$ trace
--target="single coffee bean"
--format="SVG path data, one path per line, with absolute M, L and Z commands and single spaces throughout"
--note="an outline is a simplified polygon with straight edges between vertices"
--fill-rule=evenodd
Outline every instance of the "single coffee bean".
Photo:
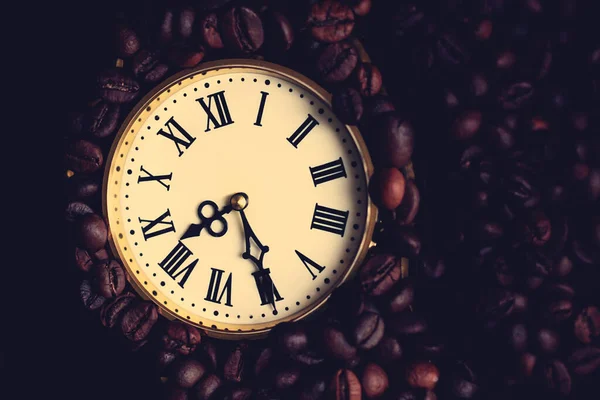
M 409 385 L 415 388 L 422 388 L 430 390 L 434 389 L 439 379 L 439 370 L 434 364 L 427 362 L 416 362 L 409 366 L 406 371 L 406 379 Z
M 382 396 L 387 391 L 389 384 L 388 376 L 384 369 L 378 365 L 373 363 L 368 363 L 364 369 L 361 380 L 363 390 L 368 398 L 376 398 Z
M 526 325 L 521 323 L 517 323 L 510 327 L 510 344 L 514 351 L 519 353 L 523 352 L 527 350 L 528 335 L 528 331 Z
M 311 8 L 309 14 L 307 24 L 311 31 L 312 36 L 317 40 L 330 43 L 338 42 L 347 38 L 351 33 L 354 27 L 354 13 L 350 7 L 335 0 L 321 0 L 314 3 Z
M 405 118 L 396 113 L 388 113 L 380 116 L 374 128 L 373 139 L 375 141 L 373 151 L 378 160 L 381 162 L 382 166 L 393 167 L 400 169 L 404 167 L 410 162 L 414 146 L 414 133 L 413 128 L 409 121 Z
M 105 298 L 98 294 L 93 290 L 91 285 L 88 280 L 83 280 L 80 286 L 80 295 L 83 303 L 86 308 L 90 310 L 95 310 L 99 308 L 103 305 L 106 300 Z
M 252 395 L 252 389 L 245 387 L 231 387 L 227 389 L 223 395 L 222 400 L 249 400 Z
M 508 110 L 515 110 L 520 109 L 527 105 L 533 97 L 534 93 L 534 87 L 528 82 L 520 82 L 511 84 L 502 90 L 498 100 L 503 109 Z
M 230 0 L 203 0 L 203 1 L 195 5 L 201 10 L 210 10 L 221 7 L 225 5 L 230 2 L 232 1 Z
M 544 316 L 549 322 L 553 323 L 558 324 L 565 321 L 571 317 L 573 309 L 573 305 L 571 300 L 564 299 L 550 302 L 546 307 L 545 311 Z
M 390 254 L 377 254 L 367 260 L 361 268 L 360 273 L 360 277 L 361 287 L 364 293 L 374 296 L 379 296 L 384 294 L 390 290 L 401 278 L 401 260 Z
M 169 68 L 167 64 L 161 62 L 158 53 L 146 50 L 141 50 L 132 58 L 132 70 L 135 75 L 146 82 L 151 83 L 157 82 L 165 76 Z
M 92 252 L 96 252 L 105 246 L 107 239 L 107 235 L 108 233 L 106 224 L 102 218 L 96 214 L 87 214 L 79 219 L 77 229 L 78 239 L 82 247 Z
M 198 382 L 191 391 L 195 396 L 196 399 L 201 400 L 207 400 L 211 398 L 223 384 L 222 380 L 218 376 L 214 374 L 209 374 L 211 375 L 206 375 L 203 379 Z
M 85 272 L 89 272 L 93 266 L 93 262 L 92 258 L 87 250 L 77 247 L 75 249 L 75 261 L 76 265 L 81 271 Z
M 323 398 L 325 393 L 327 389 L 326 381 L 318 377 L 311 380 L 305 382 L 302 386 L 302 388 L 298 398 L 300 400 L 318 400 Z
M 362 63 L 355 69 L 356 83 L 361 95 L 368 97 L 373 96 L 379 93 L 382 87 L 382 77 L 379 68 L 374 65 L 370 63 Z
M 492 220 L 482 219 L 475 222 L 473 229 L 473 235 L 474 239 L 483 243 L 487 243 L 496 240 L 500 239 L 504 234 L 504 230 L 503 226 L 499 223 Z
M 355 125 L 360 121 L 363 114 L 363 103 L 362 98 L 358 92 L 358 91 L 350 87 L 345 87 L 333 93 L 332 106 L 336 115 L 344 124 Z
M 308 346 L 308 336 L 305 327 L 299 324 L 281 324 L 276 331 L 272 332 L 278 337 L 278 342 L 282 350 L 287 354 L 296 354 L 305 351 Z
M 361 385 L 357 376 L 350 369 L 340 369 L 335 374 L 331 384 L 331 391 L 335 399 L 336 400 L 361 400 Z
M 477 308 L 480 317 L 488 328 L 493 328 L 501 321 L 513 314 L 515 298 L 514 293 L 507 290 L 497 289 L 484 293 Z
M 231 381 L 236 382 L 240 382 L 244 379 L 245 359 L 245 353 L 248 345 L 242 344 L 238 344 L 234 349 L 229 355 L 224 364 L 224 370 L 223 375 L 225 379 Z
M 421 251 L 421 242 L 419 237 L 416 233 L 413 228 L 404 226 L 392 225 L 387 231 L 382 239 L 380 244 L 382 247 L 399 256 L 406 256 L 415 257 L 419 255 Z
M 134 30 L 130 27 L 123 24 L 119 24 L 116 28 L 116 39 L 117 51 L 119 56 L 125 58 L 129 57 L 135 54 L 139 49 L 141 44 L 138 36 Z
M 101 310 L 100 316 L 102 324 L 106 327 L 111 328 L 115 326 L 119 322 L 121 317 L 127 308 L 132 304 L 135 299 L 135 294 L 128 292 L 120 295 L 111 300 L 111 301 L 104 304 Z
M 356 49 L 350 44 L 346 42 L 338 42 L 326 46 L 320 53 L 316 63 L 318 75 L 322 78 L 324 82 L 331 83 L 338 83 L 344 81 L 351 75 L 356 66 L 358 59 L 358 55 Z
M 162 340 L 164 349 L 173 352 L 177 352 L 183 355 L 188 355 L 194 352 L 201 340 L 201 336 L 199 330 L 187 324 L 185 324 L 179 321 L 173 321 L 169 323 L 166 335 L 163 336 Z
M 143 340 L 147 337 L 158 318 L 158 314 L 157 307 L 152 303 L 147 301 L 143 301 L 129 307 L 122 316 L 121 321 L 121 329 L 124 335 L 130 340 L 136 342 Z
M 574 327 L 575 336 L 584 344 L 589 344 L 600 337 L 600 310 L 594 306 L 589 306 L 582 309 L 575 320 Z
M 408 179 L 406 182 L 404 195 L 400 204 L 396 209 L 396 222 L 400 225 L 409 225 L 413 223 L 419 210 L 420 202 L 420 193 L 418 187 L 413 179 Z
M 97 79 L 97 85 L 101 97 L 111 103 L 115 103 L 120 104 L 127 103 L 135 99 L 139 92 L 140 86 L 135 80 L 125 74 L 124 70 L 114 68 L 116 69 L 110 69 L 100 74 Z
M 85 200 L 92 198 L 97 195 L 100 189 L 100 184 L 95 179 L 87 177 L 77 174 L 69 179 L 68 184 L 68 190 L 70 197 L 74 199 Z
M 260 376 L 262 372 L 266 370 L 270 365 L 273 359 L 273 349 L 270 347 L 266 347 L 260 351 L 258 355 L 254 364 L 254 376 Z
M 282 53 L 287 51 L 291 48 L 294 41 L 294 31 L 290 22 L 284 14 L 276 11 L 268 11 L 265 16 L 265 34 L 269 39 L 266 43 L 266 45 L 270 51 L 277 53 Z
M 524 377 L 528 378 L 532 376 L 537 360 L 537 358 L 534 354 L 526 352 L 521 355 L 519 359 L 519 373 Z
M 550 220 L 542 210 L 536 210 L 529 216 L 529 220 L 525 227 L 525 235 L 528 242 L 536 246 L 542 246 L 546 244 L 550 238 L 552 233 L 552 228 Z
M 415 344 L 415 348 L 417 352 L 423 356 L 430 357 L 436 357 L 440 355 L 444 350 L 446 346 L 444 341 L 442 337 L 429 333 L 425 333 L 416 337 Z
M 392 336 L 384 335 L 379 344 L 375 347 L 374 352 L 380 362 L 385 364 L 390 363 L 397 361 L 401 359 L 403 354 L 402 348 L 397 338 Z
M 179 387 L 175 385 L 166 385 L 164 390 L 165 390 L 164 396 L 163 398 L 167 400 L 188 400 L 189 398 L 187 390 L 183 388 Z
M 191 358 L 187 358 L 177 362 L 172 372 L 172 380 L 179 386 L 187 389 L 191 388 L 202 378 L 206 371 L 206 368 L 198 361 Z
M 212 49 L 220 49 L 224 47 L 221 35 L 219 31 L 219 21 L 216 13 L 208 13 L 200 19 L 199 25 L 200 29 L 200 33 L 203 43 L 207 48 Z
M 95 276 L 94 283 L 97 291 L 105 298 L 110 299 L 120 295 L 125 288 L 126 282 L 125 272 L 117 260 L 107 260 L 96 265 L 94 269 Z
M 550 270 L 550 272 L 553 276 L 560 277 L 564 277 L 568 275 L 572 271 L 573 267 L 573 263 L 571 259 L 567 255 L 563 255 L 556 260 L 555 260 L 554 264 Z
M 325 361 L 324 355 L 316 351 L 312 350 L 309 350 L 304 352 L 290 355 L 291 359 L 303 365 L 310 366 L 318 365 Z
M 357 356 L 357 349 L 348 342 L 343 332 L 336 327 L 329 326 L 324 329 L 323 339 L 327 350 L 334 358 L 347 361 Z
M 368 350 L 375 347 L 383 337 L 385 329 L 383 318 L 379 314 L 372 312 L 364 312 L 358 319 L 356 323 L 353 335 L 353 340 L 357 347 L 363 350 Z
M 197 65 L 204 59 L 205 54 L 203 48 L 197 45 L 179 44 L 181 45 L 172 46 L 169 52 L 169 59 L 172 63 L 181 68 L 191 68 Z
M 120 106 L 116 104 L 110 104 L 100 101 L 89 111 L 84 122 L 84 129 L 90 134 L 99 138 L 103 138 L 112 134 L 116 129 L 119 121 L 120 113 Z
M 560 360 L 550 360 L 542 362 L 537 362 L 534 373 L 536 380 L 542 388 L 552 394 L 559 394 L 563 396 L 567 396 L 570 394 L 572 385 L 571 377 L 565 365 Z
M 219 358 L 218 355 L 218 351 L 217 347 L 213 341 L 204 340 L 202 343 L 202 352 L 204 365 L 208 367 L 213 369 L 213 370 L 217 368 Z
M 167 9 L 162 16 L 159 29 L 158 36 L 158 41 L 161 45 L 165 45 L 172 41 L 173 37 L 174 15 L 173 10 Z
M 600 349 L 595 347 L 584 347 L 576 350 L 569 356 L 568 363 L 571 370 L 578 375 L 587 375 L 591 374 L 600 367 Z
M 391 319 L 390 324 L 390 328 L 393 333 L 403 335 L 409 335 L 418 334 L 422 333 L 426 331 L 428 327 L 425 319 L 421 316 L 413 312 L 405 311 L 405 312 L 397 314 Z
M 179 11 L 177 17 L 177 31 L 179 38 L 183 39 L 187 39 L 192 36 L 194 24 L 196 16 L 194 9 L 186 7 Z
M 466 362 L 457 362 L 452 371 L 452 380 L 451 382 L 452 392 L 457 398 L 464 399 L 470 399 L 476 396 L 478 391 L 478 387 L 475 374 Z
M 106 261 L 104 260 L 109 260 L 110 257 L 106 249 L 104 248 L 103 248 L 92 254 L 92 258 L 97 262 Z
M 423 260 L 422 269 L 423 273 L 430 279 L 437 279 L 441 278 L 444 274 L 446 270 L 446 264 L 444 259 L 438 256 L 431 256 L 427 257 Z
M 478 97 L 483 96 L 488 92 L 489 87 L 488 82 L 486 78 L 483 74 L 478 73 L 471 76 L 471 82 L 470 89 L 474 96 Z
M 223 41 L 227 47 L 236 52 L 243 53 L 252 53 L 258 50 L 263 45 L 264 39 L 264 35 L 263 26 L 259 16 L 252 10 L 246 7 L 234 7 L 225 13 L 222 19 L 220 28 Z
M 169 368 L 173 365 L 177 358 L 176 354 L 162 350 L 158 352 L 157 363 L 158 369 L 162 376 L 168 373 Z
M 68 115 L 68 131 L 71 136 L 76 137 L 80 136 L 83 131 L 83 122 L 86 114 L 80 111 L 70 112 Z
M 453 129 L 453 138 L 460 140 L 466 140 L 472 138 L 479 130 L 481 126 L 482 120 L 482 113 L 477 110 L 470 110 L 464 112 L 458 116 L 454 122 Z
M 351 5 L 355 15 L 359 16 L 363 16 L 367 15 L 370 11 L 372 6 L 372 1 L 370 0 L 350 0 L 348 3 Z
M 549 354 L 557 352 L 560 342 L 560 338 L 557 332 L 553 330 L 546 328 L 542 328 L 537 331 L 536 338 L 537 346 L 541 352 Z
M 279 390 L 284 390 L 293 387 L 299 380 L 301 376 L 300 370 L 295 367 L 291 367 L 287 368 L 281 369 L 275 372 L 274 381 L 275 387 Z
M 65 153 L 65 161 L 67 168 L 68 168 L 76 172 L 89 174 L 95 172 L 101 168 L 104 160 L 101 149 L 97 145 L 85 140 L 77 140 L 69 144 Z
M 439 60 L 444 64 L 451 67 L 456 66 L 463 66 L 469 63 L 471 57 L 463 43 L 456 37 L 449 33 L 445 33 L 438 38 L 435 44 L 435 49 Z
M 429 390 L 423 389 L 412 389 L 414 390 L 401 392 L 393 399 L 398 400 L 437 400 L 437 396 L 436 396 L 435 392 Z
M 495 150 L 496 149 L 500 151 L 506 151 L 511 149 L 515 144 L 515 137 L 512 131 L 502 126 L 493 126 L 488 132 L 488 140 Z
M 370 188 L 373 199 L 379 207 L 383 207 L 389 210 L 394 210 L 400 205 L 404 197 L 405 191 L 406 181 L 401 171 L 396 168 L 383 168 L 376 171 Z

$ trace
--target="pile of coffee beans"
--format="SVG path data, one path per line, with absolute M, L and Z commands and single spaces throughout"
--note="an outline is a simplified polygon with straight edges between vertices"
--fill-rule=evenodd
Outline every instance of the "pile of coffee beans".
M 247 1 L 210 0 L 148 9 L 146 14 L 121 16 L 114 27 L 114 65 L 99 75 L 83 108 L 72 113 L 65 144 L 66 184 L 70 199 L 65 216 L 72 228 L 76 265 L 82 272 L 81 297 L 84 307 L 98 312 L 102 325 L 119 332 L 130 348 L 156 352 L 157 376 L 165 381 L 165 398 L 172 399 L 474 399 L 595 398 L 600 392 L 596 384 L 600 373 L 600 112 L 600 47 L 593 14 L 584 1 L 494 0 L 385 1 L 381 0 Z M 107 226 L 100 213 L 103 164 L 120 123 L 138 99 L 171 74 L 207 61 L 231 57 L 247 57 L 275 62 L 304 73 L 333 93 L 333 109 L 343 122 L 359 126 L 376 167 L 369 191 L 381 214 L 371 251 L 356 277 L 334 293 L 324 311 L 309 320 L 276 326 L 267 339 L 235 342 L 206 338 L 194 327 L 159 317 L 155 304 L 139 299 L 126 282 L 126 270 L 107 251 Z M 366 60 L 355 38 L 359 38 L 377 65 Z M 403 278 L 403 258 L 410 260 L 410 278 Z M 417 180 L 411 178 L 413 161 Z

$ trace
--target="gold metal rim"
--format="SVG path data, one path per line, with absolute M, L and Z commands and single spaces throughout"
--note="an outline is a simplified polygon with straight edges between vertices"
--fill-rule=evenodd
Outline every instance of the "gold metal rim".
M 182 71 L 174 75 L 154 88 L 136 104 L 123 123 L 112 144 L 105 167 L 102 194 L 102 208 L 108 227 L 109 235 L 108 240 L 113 254 L 120 259 L 127 272 L 127 278 L 134 290 L 143 298 L 157 304 L 160 314 L 171 320 L 176 319 L 195 326 L 211 337 L 230 339 L 247 339 L 264 337 L 276 324 L 270 323 L 255 324 L 253 330 L 247 329 L 248 325 L 220 324 L 232 328 L 228 330 L 214 329 L 187 319 L 181 315 L 173 312 L 158 301 L 151 293 L 153 289 L 160 293 L 160 290 L 152 285 L 144 287 L 135 277 L 134 272 L 116 243 L 113 233 L 117 228 L 111 224 L 108 203 L 109 181 L 112 181 L 113 166 L 118 149 L 122 148 L 130 128 L 157 96 L 187 78 L 200 74 L 206 75 L 210 73 L 216 75 L 228 72 L 232 69 L 250 69 L 255 72 L 260 71 L 269 73 L 294 83 L 312 93 L 331 108 L 331 95 L 315 82 L 294 70 L 265 61 L 242 59 L 225 59 L 217 61 L 204 63 L 193 69 Z M 306 318 L 322 308 L 334 290 L 348 280 L 356 271 L 366 256 L 371 245 L 378 212 L 370 197 L 368 197 L 367 212 L 365 231 L 355 258 L 336 285 L 332 286 L 322 299 L 301 311 L 280 319 L 276 323 L 296 321 Z M 374 171 L 373 165 L 365 143 L 357 127 L 345 125 L 354 141 L 360 154 L 368 185 Z M 132 135 L 136 135 L 140 132 L 136 131 Z M 240 332 L 236 329 L 246 329 Z

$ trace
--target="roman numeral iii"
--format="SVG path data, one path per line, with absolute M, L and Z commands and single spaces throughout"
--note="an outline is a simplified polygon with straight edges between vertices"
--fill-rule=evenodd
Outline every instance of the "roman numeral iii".
M 312 277 L 312 280 L 316 279 L 317 275 L 313 272 L 313 269 L 320 273 L 325 269 L 325 266 L 321 266 L 297 250 L 295 250 L 296 253 Z
M 221 304 L 223 298 L 225 295 L 225 305 L 231 307 L 232 307 L 231 299 L 232 287 L 232 273 L 229 274 L 226 280 L 221 287 L 222 280 L 225 271 L 213 268 L 211 268 L 211 275 L 209 284 L 205 300 L 215 303 Z
M 165 259 L 158 263 L 158 264 L 172 279 L 177 280 L 178 277 L 182 276 L 178 283 L 183 289 L 186 282 L 198 263 L 198 259 L 194 260 L 186 266 L 182 268 L 183 265 L 193 253 L 182 243 L 179 240 L 177 244 L 173 249 L 165 258 Z
M 169 182 L 172 178 L 172 173 L 167 174 L 169 175 L 157 175 L 155 176 L 153 175 L 141 166 L 140 171 L 141 172 L 146 174 L 148 176 L 139 176 L 138 179 L 137 183 L 152 181 L 156 181 L 166 188 L 168 192 L 170 188 L 170 185 L 163 182 L 163 180 L 168 180 Z
M 231 117 L 225 96 L 225 90 L 208 95 L 208 104 L 205 103 L 204 97 L 197 99 L 200 104 L 207 115 L 207 124 L 205 132 L 209 132 L 211 129 L 211 122 L 216 130 L 217 129 L 234 123 Z M 217 115 L 213 114 L 212 107 L 213 103 L 217 111 Z
M 293 134 L 293 135 L 286 139 L 296 148 L 297 148 L 300 143 L 319 123 L 312 115 L 308 114 L 307 118 L 302 124 Z
M 339 159 L 316 167 L 309 167 L 310 171 L 315 187 L 320 184 L 324 183 L 340 178 L 346 178 L 347 176 L 341 156 Z
M 342 211 L 322 206 L 316 204 L 311 225 L 311 229 L 317 229 L 339 235 L 343 237 L 349 213 L 349 211 Z
M 166 219 L 171 217 L 170 211 L 168 208 L 167 211 L 154 220 L 148 220 L 139 218 L 139 222 L 142 224 L 147 223 L 146 225 L 142 225 L 142 230 L 144 237 L 146 241 L 151 238 L 160 235 L 170 232 L 175 232 L 174 225 L 172 221 L 166 221 Z
M 182 156 L 184 152 L 181 148 L 181 146 L 188 149 L 195 140 L 190 134 L 172 117 L 164 124 L 168 131 L 168 133 L 161 129 L 156 135 L 161 135 L 172 141 L 176 147 L 180 157 Z M 176 130 L 174 134 L 173 128 Z

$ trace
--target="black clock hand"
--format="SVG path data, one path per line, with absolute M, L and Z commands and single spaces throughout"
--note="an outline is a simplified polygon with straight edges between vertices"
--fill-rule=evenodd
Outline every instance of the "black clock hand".
M 198 209 L 198 216 L 200 220 L 200 224 L 191 224 L 181 238 L 182 240 L 191 237 L 199 236 L 202 230 L 206 229 L 211 236 L 216 237 L 221 237 L 227 232 L 228 228 L 227 221 L 222 217 L 232 211 L 232 204 L 228 205 L 219 210 L 216 204 L 212 201 L 208 200 L 201 203 Z M 212 228 L 212 224 L 216 221 L 220 222 L 222 226 L 220 230 L 216 230 Z M 203 210 L 207 208 L 212 208 L 211 216 L 207 217 L 203 214 Z

